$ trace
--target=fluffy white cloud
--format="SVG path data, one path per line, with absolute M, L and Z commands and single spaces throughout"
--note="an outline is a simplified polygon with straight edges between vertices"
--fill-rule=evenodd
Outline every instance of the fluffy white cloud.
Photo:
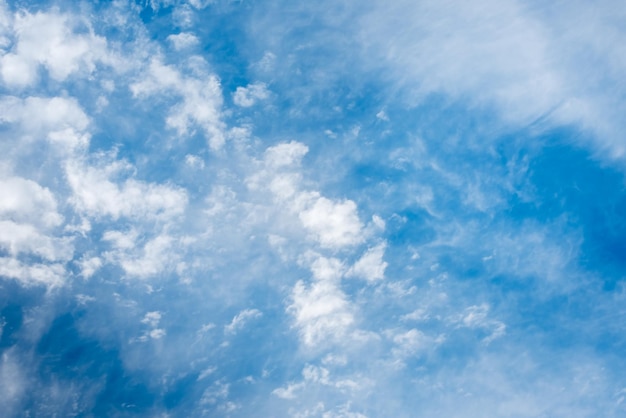
M 58 97 L 28 97 L 24 99 L 11 96 L 5 96 L 0 99 L 0 122 L 15 124 L 18 129 L 18 135 L 28 140 L 46 140 L 55 145 L 63 153 L 79 148 L 84 148 L 89 142 L 89 135 L 84 132 L 89 123 L 89 118 L 74 98 Z
M 180 257 L 180 240 L 174 238 L 166 233 L 155 234 L 151 231 L 144 231 L 150 234 L 150 238 L 146 238 L 135 229 L 126 231 L 110 230 L 104 233 L 102 239 L 111 245 L 112 250 L 103 254 L 107 261 L 119 265 L 129 277 L 143 278 L 154 277 L 175 270 Z
M 279 208 L 297 216 L 302 226 L 306 230 L 313 241 L 318 243 L 322 248 L 336 250 L 353 246 L 362 243 L 366 237 L 366 231 L 358 216 L 356 203 L 350 199 L 334 200 L 324 197 L 317 191 L 305 190 L 301 184 L 301 175 L 298 171 L 302 159 L 308 151 L 308 147 L 296 141 L 292 141 L 288 143 L 281 143 L 268 148 L 265 152 L 263 162 L 263 168 L 247 179 L 247 186 L 253 190 L 268 188 L 278 201 Z
M 139 336 L 139 341 L 147 341 L 148 339 L 152 339 L 157 340 L 162 338 L 166 335 L 166 331 L 162 328 L 158 328 L 160 321 L 162 317 L 162 313 L 158 311 L 153 311 L 146 313 L 144 317 L 140 322 L 147 325 L 150 329 L 145 332 L 140 338 Z
M 312 262 L 310 267 L 314 278 L 317 280 L 337 280 L 341 278 L 343 274 L 345 269 L 342 262 L 336 258 L 332 258 L 318 257 Z
M 63 265 L 56 263 L 52 264 L 28 263 L 27 264 L 13 258 L 4 257 L 0 257 L 0 276 L 11 278 L 17 280 L 25 286 L 38 285 L 44 285 L 50 288 L 61 286 L 66 280 L 67 274 Z
M 159 323 L 162 316 L 161 312 L 157 311 L 153 311 L 146 313 L 144 317 L 141 321 L 142 323 L 147 324 L 152 327 L 157 327 Z
M 166 235 L 160 235 L 147 242 L 142 248 L 127 252 L 123 251 L 118 252 L 116 256 L 117 260 L 126 273 L 131 276 L 142 278 L 158 275 L 172 268 L 175 261 L 178 257 L 177 253 L 172 247 L 173 243 L 173 239 Z
M 98 257 L 84 257 L 76 263 L 81 267 L 81 275 L 86 279 L 92 277 L 95 272 L 102 266 L 102 259 Z
M 0 219 L 10 219 L 16 222 L 26 222 L 46 228 L 58 226 L 62 223 L 63 217 L 58 213 L 56 200 L 50 190 L 30 180 L 18 177 L 8 177 L 0 180 L 0 195 L 3 197 L 0 201 Z
M 3 197 L 0 203 L 0 248 L 7 252 L 11 257 L 3 257 L 0 275 L 17 279 L 26 285 L 37 284 L 43 284 L 52 287 L 60 285 L 64 280 L 65 269 L 61 263 L 70 260 L 73 256 L 74 249 L 71 237 L 63 236 L 57 236 L 55 229 L 63 223 L 63 217 L 58 213 L 56 200 L 49 189 L 45 188 L 34 182 L 23 178 L 11 176 L 0 180 L 0 193 Z M 19 261 L 20 257 L 26 255 L 33 255 L 42 259 L 42 263 L 29 265 Z
M 296 393 L 304 387 L 304 383 L 291 383 L 285 387 L 281 387 L 276 389 L 271 392 L 280 398 L 285 399 L 296 399 Z
M 32 14 L 22 10 L 11 17 L 12 30 L 10 36 L 15 38 L 12 48 L 0 56 L 0 73 L 5 84 L 9 86 L 23 87 L 32 85 L 39 80 L 38 73 L 40 66 L 46 69 L 51 78 L 58 81 L 63 81 L 73 73 L 82 72 L 87 74 L 93 72 L 99 62 L 111 62 L 105 39 L 95 35 L 85 20 L 59 13 L 55 10 L 48 12 L 39 12 Z
M 336 249 L 361 243 L 364 239 L 363 234 L 363 225 L 358 217 L 356 204 L 350 200 L 335 202 L 322 196 L 312 199 L 313 203 L 299 213 L 299 217 L 304 227 L 309 230 L 322 247 Z
M 99 166 L 89 166 L 77 160 L 68 162 L 66 169 L 66 175 L 73 192 L 71 199 L 72 204 L 81 212 L 94 217 L 110 216 L 113 220 L 122 217 L 141 219 L 160 219 L 167 220 L 184 212 L 188 200 L 186 191 L 178 187 L 144 182 L 130 178 L 122 181 L 117 181 L 116 177 L 129 170 L 132 166 L 121 161 L 116 161 Z
M 202 58 L 196 57 L 192 60 L 193 76 L 184 76 L 177 68 L 163 64 L 160 59 L 154 58 L 149 65 L 143 79 L 131 85 L 131 91 L 135 97 L 146 97 L 154 95 L 174 93 L 180 97 L 181 101 L 170 108 L 170 112 L 166 119 L 167 126 L 176 130 L 179 135 L 187 135 L 196 124 L 203 130 L 211 148 L 216 150 L 221 148 L 225 142 L 224 125 L 221 119 L 222 95 L 219 79 L 213 74 L 209 74 L 200 67 L 207 65 Z
M 265 152 L 264 159 L 267 165 L 273 168 L 283 167 L 287 167 L 300 164 L 303 157 L 307 154 L 309 149 L 306 145 L 296 141 L 291 141 L 287 143 L 281 143 L 268 148 Z
M 28 224 L 20 224 L 10 221 L 0 221 L 0 247 L 8 251 L 13 257 L 23 253 L 38 255 L 50 261 L 67 261 L 72 257 L 73 251 L 73 247 L 69 238 L 56 238 L 43 234 L 33 226 Z
M 269 92 L 265 83 L 253 83 L 255 84 L 250 84 L 246 87 L 237 87 L 236 91 L 233 94 L 233 101 L 237 106 L 244 107 L 249 107 L 253 106 L 256 102 L 267 99 L 269 96 Z
M 181 32 L 183 33 L 169 35 L 167 38 L 172 44 L 176 50 L 182 50 L 196 46 L 199 42 L 199 40 L 194 34 L 186 32 Z
M 374 247 L 368 249 L 363 255 L 351 268 L 348 273 L 349 276 L 354 276 L 364 278 L 368 281 L 371 282 L 383 279 L 385 274 L 385 270 L 388 264 L 387 262 L 383 261 L 386 246 L 385 242 Z
M 306 346 L 314 347 L 340 340 L 354 322 L 354 318 L 350 305 L 341 289 L 333 281 L 319 281 L 307 286 L 300 280 L 295 286 L 292 293 L 292 303 L 287 310 L 294 316 L 295 324 L 298 328 L 303 342 Z

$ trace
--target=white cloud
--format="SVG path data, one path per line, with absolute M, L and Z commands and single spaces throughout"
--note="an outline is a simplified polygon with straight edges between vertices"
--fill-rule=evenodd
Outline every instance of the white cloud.
M 190 48 L 197 45 L 199 42 L 199 40 L 193 33 L 183 32 L 182 33 L 169 35 L 166 39 L 173 45 L 176 50 L 182 50 Z
M 414 2 L 406 0 L 392 3 L 376 1 L 370 11 L 357 20 L 356 29 L 370 66 L 385 68 L 390 80 L 410 101 L 419 102 L 433 92 L 447 94 L 451 97 L 494 109 L 505 123 L 527 125 L 543 118 L 552 124 L 574 124 L 594 134 L 594 148 L 613 157 L 624 157 L 626 148 L 620 138 L 624 128 L 623 119 L 616 115 L 625 113 L 622 98 L 625 90 L 621 80 L 626 69 L 626 34 L 619 25 L 623 14 L 612 1 L 588 4 L 577 0 L 562 11 L 556 3 L 546 7 L 533 2 L 487 0 L 478 5 L 460 1 L 427 1 Z
M 295 324 L 299 329 L 300 335 L 304 344 L 310 347 L 314 347 L 338 341 L 345 335 L 348 329 L 354 322 L 354 317 L 350 305 L 341 289 L 334 282 L 326 280 L 313 283 L 307 287 L 302 281 L 298 281 L 294 287 L 292 294 L 292 303 L 286 310 L 294 316 Z
M 23 253 L 34 254 L 42 257 L 49 261 L 66 261 L 72 258 L 73 252 L 73 246 L 71 242 L 71 238 L 60 238 L 52 237 L 43 234 L 33 226 L 28 224 L 20 224 L 10 221 L 0 221 L 0 247 L 8 251 L 11 255 L 16 256 Z
M 322 414 L 322 418 L 369 418 L 365 415 L 357 412 L 350 411 L 351 407 L 349 403 L 329 411 L 327 411 Z
M 138 278 L 146 278 L 169 272 L 174 270 L 180 258 L 180 251 L 176 246 L 180 241 L 165 233 L 157 234 L 143 242 L 137 230 L 132 229 L 126 232 L 113 230 L 104 232 L 102 239 L 112 244 L 113 250 L 103 254 L 107 261 L 118 265 L 123 268 L 127 275 Z
M 288 167 L 300 164 L 303 157 L 307 154 L 309 149 L 306 145 L 296 141 L 292 141 L 287 143 L 283 143 L 270 147 L 265 151 L 264 160 L 268 166 L 273 168 Z
M 213 405 L 217 403 L 221 400 L 228 397 L 230 386 L 230 384 L 220 381 L 216 381 L 208 388 L 204 391 L 200 400 L 200 404 L 206 404 Z
M 188 0 L 189 4 L 196 8 L 197 9 L 203 9 L 216 2 L 216 0 Z
M 404 321 L 422 321 L 427 320 L 430 318 L 430 314 L 427 309 L 423 308 L 419 308 L 407 314 L 401 316 L 401 320 Z
M 280 398 L 285 399 L 296 399 L 296 392 L 300 391 L 304 387 L 304 383 L 300 382 L 301 383 L 291 383 L 284 387 L 278 388 L 272 391 L 272 393 Z
M 89 26 L 87 33 L 79 33 L 79 26 L 85 27 L 86 21 L 53 11 L 47 13 L 43 12 L 31 13 L 20 11 L 12 19 L 12 34 L 15 38 L 14 47 L 0 56 L 0 73 L 5 84 L 10 86 L 23 87 L 32 85 L 39 80 L 38 73 L 40 65 L 46 69 L 50 77 L 57 81 L 63 81 L 73 73 L 82 72 L 88 74 L 93 72 L 99 62 L 107 63 L 111 61 L 104 38 L 95 35 Z
M 213 366 L 210 366 L 205 369 L 198 375 L 197 380 L 198 381 L 202 380 L 211 375 L 217 370 L 217 368 Z
M 349 276 L 354 276 L 363 278 L 370 282 L 372 282 L 383 279 L 385 274 L 385 270 L 388 264 L 389 263 L 383 261 L 383 257 L 385 252 L 386 244 L 383 243 L 368 249 L 363 255 L 351 268 L 348 273 Z
M 76 161 L 70 161 L 66 166 L 67 179 L 73 191 L 70 201 L 78 210 L 88 215 L 95 217 L 109 216 L 113 219 L 124 217 L 140 219 L 159 219 L 168 220 L 184 212 L 187 204 L 187 192 L 179 187 L 143 182 L 131 178 L 123 181 L 115 181 L 114 178 L 129 170 L 131 166 L 121 161 L 117 161 L 99 166 L 89 166 Z
M 166 335 L 166 331 L 163 329 L 158 328 L 149 331 L 148 336 L 153 339 L 160 339 Z
M 44 285 L 50 288 L 58 287 L 65 283 L 67 275 L 66 271 L 63 265 L 59 264 L 47 264 L 31 263 L 25 264 L 16 259 L 4 257 L 0 257 L 0 276 L 18 280 L 23 286 L 40 285 Z
M 11 96 L 0 97 L 0 122 L 16 124 L 19 128 L 19 135 L 30 141 L 44 139 L 57 146 L 58 150 L 63 153 L 77 149 L 85 148 L 89 143 L 89 135 L 84 132 L 89 123 L 89 119 L 75 98 L 55 97 L 50 98 L 42 97 L 28 97 L 24 99 Z
M 33 224 L 45 228 L 49 228 L 58 226 L 62 223 L 63 218 L 57 211 L 57 202 L 50 190 L 30 180 L 18 177 L 8 177 L 0 180 L 0 195 L 2 198 L 0 201 L 0 219 L 10 219 L 16 222 L 23 222 Z
M 150 240 L 138 251 L 131 251 L 130 254 L 126 252 L 120 252 L 116 254 L 116 259 L 127 274 L 135 277 L 144 278 L 157 275 L 172 269 L 172 267 L 178 258 L 177 252 L 172 249 L 173 240 L 170 236 L 164 235 L 159 235 Z
M 30 180 L 18 177 L 8 177 L 0 180 L 0 194 L 3 198 L 0 202 L 0 248 L 7 252 L 12 258 L 2 258 L 0 275 L 18 280 L 26 285 L 37 284 L 43 284 L 53 287 L 60 285 L 64 280 L 65 269 L 59 262 L 66 262 L 73 257 L 74 249 L 71 237 L 55 236 L 55 229 L 63 223 L 63 217 L 58 213 L 56 200 L 50 190 Z M 24 264 L 17 259 L 23 255 L 33 255 L 43 260 L 41 264 Z
M 414 328 L 404 332 L 400 332 L 393 334 L 392 339 L 395 345 L 391 353 L 400 361 L 405 358 L 415 356 L 420 356 L 430 351 L 443 341 L 444 337 L 441 336 L 435 339 Z
M 102 237 L 102 241 L 107 241 L 111 243 L 115 249 L 121 249 L 125 250 L 135 248 L 136 242 L 138 235 L 137 231 L 131 230 L 125 232 L 114 230 L 109 231 L 105 231 Z
M 153 311 L 146 313 L 144 317 L 140 322 L 148 325 L 154 328 L 157 327 L 162 317 L 162 316 L 161 312 L 157 311 Z
M 492 333 L 483 340 L 486 344 L 502 336 L 506 333 L 506 325 L 500 321 L 492 319 L 488 316 L 490 308 L 488 304 L 483 304 L 479 305 L 476 305 L 466 308 L 464 313 L 454 320 L 458 325 L 456 326 L 477 329 L 477 328 L 484 329 Z
M 17 415 L 22 407 L 21 404 L 25 390 L 28 390 L 27 372 L 20 360 L 17 347 L 8 347 L 2 354 L 0 361 L 0 385 L 4 388 L 3 393 L 0 397 L 0 404 L 7 415 Z M 0 2 L 0 7 L 3 5 Z
M 166 331 L 162 328 L 158 328 L 160 321 L 162 317 L 162 313 L 158 311 L 153 311 L 146 313 L 144 317 L 140 322 L 146 325 L 151 329 L 147 330 L 140 338 L 139 336 L 139 341 L 146 341 L 149 339 L 157 340 L 162 338 L 166 335 Z
M 143 79 L 130 86 L 132 92 L 135 97 L 146 97 L 158 94 L 167 94 L 172 92 L 179 96 L 182 100 L 171 108 L 165 124 L 182 136 L 187 135 L 196 124 L 203 130 L 211 148 L 215 150 L 220 149 L 225 143 L 224 125 L 221 119 L 222 95 L 219 79 L 213 74 L 208 74 L 199 67 L 206 65 L 203 59 L 196 57 L 191 61 L 195 76 L 185 77 L 175 67 L 166 65 L 156 58 L 151 61 Z
M 244 107 L 249 107 L 253 106 L 256 102 L 267 99 L 269 96 L 269 92 L 265 83 L 254 83 L 249 85 L 246 87 L 237 87 L 236 91 L 233 94 L 233 101 L 237 106 Z
M 342 262 L 338 259 L 334 258 L 317 257 L 311 264 L 310 268 L 314 278 L 317 280 L 336 280 L 340 279 L 343 275 L 345 269 Z
M 316 366 L 312 365 L 306 365 L 302 372 L 305 381 L 309 381 L 314 383 L 318 383 L 326 385 L 330 385 L 330 380 L 329 378 L 330 374 L 329 370 L 323 367 Z
M 262 312 L 256 309 L 246 309 L 237 314 L 232 320 L 230 324 L 226 325 L 224 329 L 227 334 L 233 334 L 244 327 L 250 320 L 258 318 L 262 316 Z
M 324 197 L 313 198 L 313 203 L 299 213 L 299 217 L 304 227 L 310 231 L 323 248 L 327 248 L 336 249 L 361 243 L 364 239 L 362 230 L 363 226 L 358 216 L 356 204 L 350 200 L 345 200 L 338 203 Z
M 380 110 L 376 115 L 377 118 L 383 121 L 389 122 L 389 119 L 385 111 L 384 110 Z
M 254 67 L 258 68 L 261 72 L 269 72 L 273 70 L 275 66 L 276 56 L 273 52 L 265 52 L 263 56 L 259 61 L 254 64 Z
M 571 275 L 575 273 L 572 265 L 579 253 L 582 242 L 582 238 L 578 232 L 570 233 L 563 231 L 558 223 L 553 225 L 539 225 L 530 222 L 521 225 L 513 236 L 510 231 L 491 232 L 489 238 L 484 240 L 484 247 L 490 258 L 485 259 L 485 265 L 496 271 L 505 271 L 520 277 L 535 276 L 547 282 L 557 282 L 563 286 L 563 290 L 572 288 L 576 283 L 571 281 Z
M 268 148 L 264 155 L 263 164 L 264 168 L 249 177 L 246 182 L 249 188 L 255 190 L 268 188 L 279 202 L 280 208 L 289 213 L 296 214 L 302 226 L 309 232 L 309 236 L 323 248 L 336 250 L 356 245 L 362 243 L 367 235 L 363 225 L 358 216 L 356 203 L 348 199 L 337 201 L 326 198 L 316 191 L 303 190 L 301 184 L 301 176 L 297 169 L 308 150 L 307 146 L 295 141 L 283 143 Z
M 407 87 L 420 94 L 427 94 L 433 91 L 442 91 L 457 96 L 469 95 L 480 100 L 495 100 L 504 110 L 504 116 L 516 119 L 531 120 L 545 113 L 558 103 L 556 95 L 560 88 L 558 77 L 546 66 L 549 57 L 543 31 L 540 25 L 524 13 L 522 6 L 515 1 L 500 2 L 489 0 L 477 7 L 461 2 L 446 2 L 426 1 L 417 3 L 399 2 L 390 7 L 381 4 L 362 21 L 363 29 L 369 35 L 368 44 L 376 46 L 375 56 L 391 66 L 397 78 L 409 83 Z
M 205 168 L 205 164 L 202 158 L 196 155 L 193 155 L 189 154 L 185 156 L 185 163 L 190 167 L 196 169 L 201 170 Z

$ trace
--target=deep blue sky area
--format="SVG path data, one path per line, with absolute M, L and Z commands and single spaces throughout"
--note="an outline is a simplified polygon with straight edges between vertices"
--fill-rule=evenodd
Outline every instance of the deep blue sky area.
M 395 0 L 293 2 L 280 0 L 0 1 L 0 409 L 5 417 L 34 417 L 547 418 L 626 418 L 626 88 L 626 9 L 618 2 L 461 1 Z

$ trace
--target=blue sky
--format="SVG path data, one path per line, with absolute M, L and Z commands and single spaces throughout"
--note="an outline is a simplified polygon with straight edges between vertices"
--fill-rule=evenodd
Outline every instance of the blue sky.
M 293 1 L 173 0 L 90 2 L 0 1 L 0 407 L 6 416 L 185 417 L 189 416 L 329 418 L 400 417 L 626 417 L 626 138 L 626 9 L 617 2 L 461 1 Z

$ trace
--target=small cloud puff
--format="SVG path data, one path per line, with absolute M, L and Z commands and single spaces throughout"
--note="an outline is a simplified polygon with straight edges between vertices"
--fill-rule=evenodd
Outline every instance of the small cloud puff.
M 247 87 L 238 87 L 233 95 L 233 101 L 237 106 L 244 107 L 251 107 L 258 101 L 267 99 L 269 96 L 269 91 L 266 84 L 258 82 L 260 83 L 249 84 Z
M 190 48 L 197 45 L 199 43 L 199 39 L 193 34 L 188 32 L 181 32 L 183 33 L 168 35 L 167 39 L 173 46 L 177 50 L 181 50 Z
M 348 273 L 348 276 L 352 276 L 364 278 L 369 282 L 372 282 L 383 279 L 385 274 L 385 270 L 388 265 L 388 263 L 382 260 L 385 252 L 386 244 L 384 243 L 367 250 L 365 254 L 355 263 Z

